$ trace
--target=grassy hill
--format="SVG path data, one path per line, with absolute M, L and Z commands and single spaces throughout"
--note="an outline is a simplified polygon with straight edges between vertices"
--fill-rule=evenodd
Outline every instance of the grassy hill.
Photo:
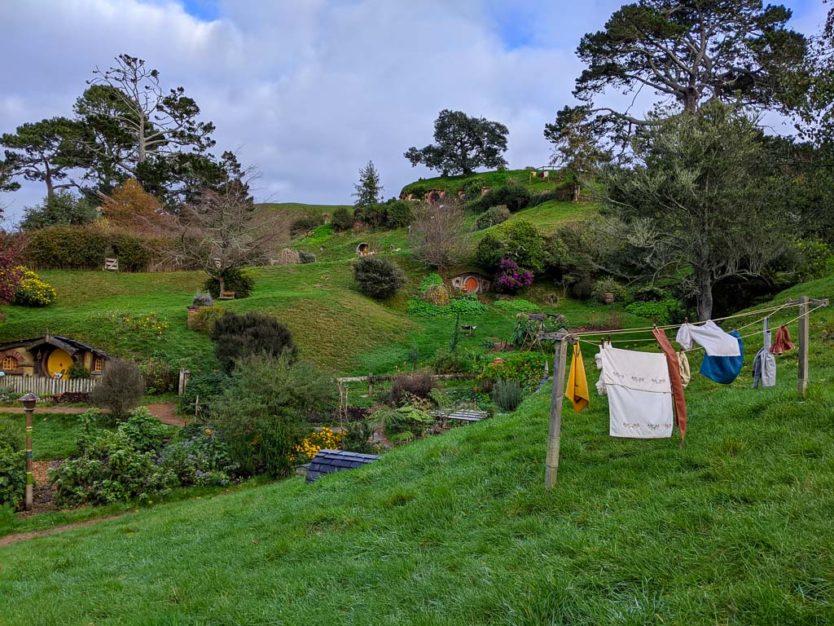
M 506 170 L 502 171 L 492 171 L 476 173 L 470 176 L 452 176 L 421 179 L 404 186 L 399 196 L 404 197 L 410 194 L 421 196 L 431 190 L 440 190 L 455 194 L 462 189 L 469 181 L 476 181 L 483 187 L 493 188 L 510 183 L 518 184 L 529 188 L 532 193 L 538 193 L 553 190 L 560 180 L 556 172 L 551 172 L 551 177 L 545 178 L 532 177 L 530 170 Z
M 589 409 L 578 415 L 566 408 L 558 487 L 550 494 L 543 490 L 543 463 L 547 433 L 548 388 L 531 397 L 515 412 L 397 449 L 369 467 L 324 478 L 310 487 L 297 479 L 203 499 L 165 504 L 95 526 L 0 548 L 0 614 L 6 624 L 98 623 L 571 624 L 824 624 L 834 622 L 834 533 L 830 532 L 834 498 L 834 352 L 831 347 L 834 312 L 826 310 L 813 315 L 810 398 L 801 402 L 795 395 L 796 356 L 780 357 L 776 389 L 751 390 L 750 359 L 761 344 L 758 335 L 747 339 L 747 367 L 732 386 L 718 386 L 696 375 L 687 392 L 690 426 L 683 448 L 674 440 L 620 440 L 607 437 L 607 403 L 595 396 Z M 834 276 L 785 291 L 776 301 L 802 294 L 825 298 L 834 291 Z M 772 321 L 785 322 L 794 315 L 784 311 Z

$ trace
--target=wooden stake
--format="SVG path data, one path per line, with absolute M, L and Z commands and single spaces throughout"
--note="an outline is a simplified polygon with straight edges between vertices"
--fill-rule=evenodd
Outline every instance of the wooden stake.
M 798 392 L 801 397 L 806 398 L 809 380 L 809 358 L 808 354 L 809 346 L 809 298 L 806 296 L 801 296 L 799 304 L 800 313 L 799 322 L 799 334 L 798 341 L 799 345 L 798 364 Z
M 564 396 L 565 376 L 568 340 L 568 335 L 561 333 L 557 335 L 555 348 L 553 372 L 554 378 L 551 400 L 548 443 L 546 462 L 545 484 L 546 490 L 551 490 L 556 482 L 559 461 L 562 407 Z

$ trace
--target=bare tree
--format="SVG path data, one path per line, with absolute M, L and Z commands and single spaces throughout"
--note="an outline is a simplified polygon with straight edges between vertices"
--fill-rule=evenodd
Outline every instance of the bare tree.
M 440 269 L 448 268 L 460 260 L 466 252 L 466 243 L 464 237 L 465 213 L 460 205 L 456 203 L 447 202 L 440 204 L 423 203 L 414 210 L 415 219 L 410 228 L 410 233 L 416 257 L 428 265 Z
M 176 236 L 169 251 L 179 262 L 202 269 L 208 276 L 217 280 L 221 291 L 225 290 L 224 279 L 228 271 L 258 262 L 273 249 L 284 230 L 274 227 L 275 217 L 268 212 L 257 208 L 248 193 L 246 186 L 232 181 L 220 191 L 205 190 L 201 193 L 197 202 L 185 205 L 176 219 Z

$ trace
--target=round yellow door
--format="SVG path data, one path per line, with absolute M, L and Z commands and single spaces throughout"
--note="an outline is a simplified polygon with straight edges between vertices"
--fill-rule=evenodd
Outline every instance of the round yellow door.
M 72 360 L 71 356 L 65 351 L 57 348 L 50 353 L 47 362 L 47 371 L 49 376 L 53 377 L 57 374 L 65 375 L 71 366 Z

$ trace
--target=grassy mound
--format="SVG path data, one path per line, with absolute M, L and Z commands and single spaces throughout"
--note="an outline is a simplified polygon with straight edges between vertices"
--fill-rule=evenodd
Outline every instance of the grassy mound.
M 325 478 L 310 487 L 297 479 L 205 499 L 167 504 L 87 528 L 0 548 L 0 614 L 7 623 L 135 623 L 164 622 L 446 624 L 830 623 L 834 617 L 834 535 L 832 528 L 834 469 L 834 359 L 829 338 L 834 313 L 815 313 L 811 356 L 813 385 L 807 401 L 795 395 L 795 354 L 779 359 L 779 386 L 768 390 L 751 390 L 750 358 L 760 344 L 758 336 L 747 339 L 747 369 L 733 385 L 723 387 L 696 376 L 687 392 L 690 422 L 686 445 L 679 449 L 676 440 L 631 441 L 609 438 L 606 400 L 594 397 L 590 409 L 578 415 L 566 408 L 557 490 L 547 494 L 542 487 L 549 395 L 547 388 L 527 400 L 518 411 L 395 450 L 371 466 Z M 782 296 L 831 294 L 834 277 L 800 286 Z

